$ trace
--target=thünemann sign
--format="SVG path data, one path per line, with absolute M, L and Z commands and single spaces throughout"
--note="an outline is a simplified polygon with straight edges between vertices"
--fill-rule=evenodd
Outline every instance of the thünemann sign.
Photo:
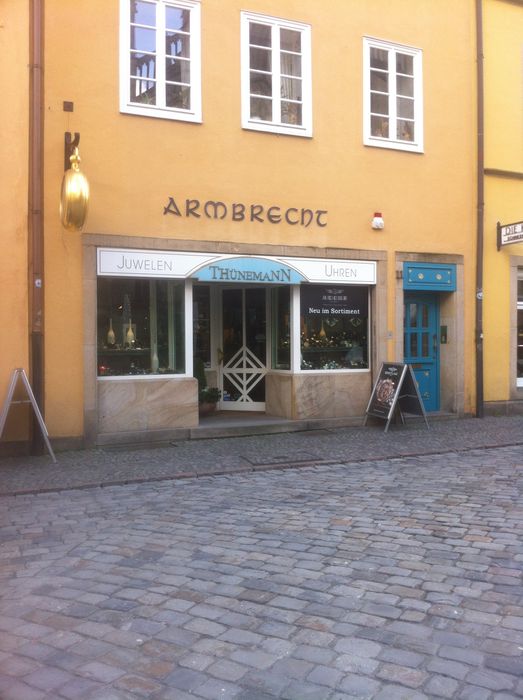
M 307 228 L 312 224 L 322 227 L 326 227 L 328 210 L 289 207 L 285 209 L 278 206 L 272 206 L 266 207 L 260 204 L 245 204 L 236 202 L 229 204 L 219 201 L 210 200 L 202 202 L 196 199 L 186 199 L 178 205 L 174 197 L 170 196 L 163 212 L 165 216 L 170 214 L 175 216 L 189 218 L 204 218 L 221 220 L 226 219 L 237 222 L 255 222 L 276 224 L 285 223 L 292 226 L 297 225 Z

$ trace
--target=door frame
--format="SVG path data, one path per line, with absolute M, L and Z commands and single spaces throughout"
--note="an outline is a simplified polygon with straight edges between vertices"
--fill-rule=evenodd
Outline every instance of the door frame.
M 417 303 L 415 304 L 427 303 L 433 305 L 434 311 L 434 335 L 436 339 L 437 348 L 436 353 L 436 358 L 432 358 L 431 364 L 434 363 L 434 384 L 435 388 L 434 407 L 429 409 L 424 405 L 426 412 L 436 412 L 440 410 L 441 402 L 441 384 L 440 380 L 441 372 L 441 348 L 439 328 L 440 310 L 440 296 L 437 292 L 424 291 L 406 290 L 403 299 L 403 312 L 405 320 L 405 308 L 408 303 Z M 403 346 L 403 361 L 407 363 L 407 355 L 404 341 Z M 424 364 L 422 360 L 414 364 Z M 417 370 L 413 367 L 414 374 Z
M 263 285 L 247 284 L 242 285 L 234 284 L 216 284 L 217 323 L 215 330 L 215 344 L 218 355 L 223 346 L 223 326 L 224 322 L 223 315 L 223 292 L 229 290 L 242 290 L 243 319 L 245 312 L 245 292 L 254 289 L 260 289 L 264 291 L 265 311 L 265 361 L 263 379 L 267 376 L 270 366 L 271 329 L 269 288 Z M 218 387 L 221 391 L 221 398 L 218 404 L 219 410 L 228 411 L 265 412 L 266 408 L 266 400 L 262 402 L 246 401 L 232 401 L 224 400 L 224 377 L 223 360 L 217 362 L 217 379 Z

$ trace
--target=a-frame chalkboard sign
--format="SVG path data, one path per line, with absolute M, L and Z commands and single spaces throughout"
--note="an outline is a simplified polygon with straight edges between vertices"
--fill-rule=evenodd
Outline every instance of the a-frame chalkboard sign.
M 0 416 L 0 438 L 1 438 L 5 425 L 10 406 L 14 404 L 31 404 L 38 422 L 43 438 L 53 462 L 56 463 L 57 461 L 51 446 L 47 429 L 40 411 L 35 397 L 24 369 L 22 368 L 16 368 L 13 372 L 5 401 Z M 13 398 L 17 384 L 20 378 L 27 393 L 27 399 L 15 400 Z
M 422 416 L 428 429 L 429 427 L 424 407 L 412 367 L 403 363 L 383 363 L 373 389 L 366 411 L 364 426 L 369 415 L 380 418 L 386 421 L 385 432 L 387 432 L 391 421 L 395 414 L 399 414 L 401 422 L 405 424 L 404 413 Z

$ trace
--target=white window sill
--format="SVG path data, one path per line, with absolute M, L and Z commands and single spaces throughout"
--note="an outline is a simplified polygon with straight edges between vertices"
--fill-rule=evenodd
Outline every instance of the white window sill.
M 166 119 L 176 121 L 183 121 L 195 123 L 202 123 L 202 119 L 201 114 L 189 111 L 165 109 L 152 106 L 125 105 L 120 107 L 120 112 L 122 113 L 155 118 Z
M 277 124 L 271 124 L 264 122 L 252 121 L 248 121 L 242 124 L 242 129 L 289 135 L 292 136 L 305 137 L 312 138 L 312 127 L 294 126 L 291 127 Z
M 421 144 L 404 142 L 382 139 L 366 138 L 364 141 L 364 145 L 373 147 L 419 153 L 424 153 L 423 145 Z

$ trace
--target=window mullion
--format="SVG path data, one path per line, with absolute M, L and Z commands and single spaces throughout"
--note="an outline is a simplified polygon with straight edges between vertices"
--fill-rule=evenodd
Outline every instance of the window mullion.
M 156 42 L 156 53 L 157 57 L 156 64 L 156 68 L 157 72 L 156 77 L 157 81 L 156 88 L 157 106 L 163 108 L 166 106 L 166 67 L 165 48 L 166 38 L 165 34 L 166 30 L 166 8 L 164 2 L 157 3 L 156 14 L 156 25 L 157 29 Z
M 277 123 L 281 123 L 281 75 L 280 66 L 281 62 L 280 47 L 280 28 L 277 24 L 272 27 L 272 71 L 273 69 L 272 82 L 273 110 L 273 121 Z

